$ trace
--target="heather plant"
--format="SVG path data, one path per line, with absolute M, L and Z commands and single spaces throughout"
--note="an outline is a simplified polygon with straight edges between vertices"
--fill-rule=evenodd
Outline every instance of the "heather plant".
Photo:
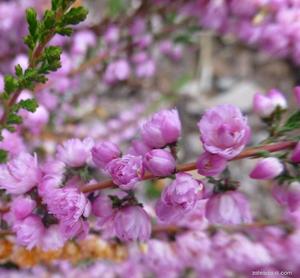
M 39 7 L 26 9 L 28 32 L 24 39 L 28 52 L 19 54 L 10 65 L 14 72 L 4 71 L 0 123 L 1 138 L 0 147 L 0 260 L 6 263 L 0 265 L 0 274 L 4 277 L 12 275 L 43 276 L 53 272 L 61 277 L 149 277 L 200 277 L 246 277 L 257 272 L 269 271 L 273 276 L 285 273 L 293 278 L 300 275 L 299 257 L 300 205 L 300 136 L 300 91 L 297 85 L 292 93 L 294 107 L 290 105 L 286 96 L 279 88 L 255 93 L 251 110 L 248 115 L 234 103 L 217 104 L 197 113 L 197 144 L 202 147 L 193 160 L 182 159 L 181 153 L 188 139 L 184 112 L 180 108 L 180 102 L 173 102 L 178 89 L 187 80 L 181 80 L 172 93 L 147 95 L 142 103 L 137 94 L 148 84 L 155 86 L 160 70 L 161 57 L 166 56 L 174 64 L 181 60 L 185 51 L 195 47 L 194 37 L 204 29 L 214 30 L 219 36 L 232 33 L 245 42 L 267 51 L 271 56 L 292 58 L 298 64 L 296 23 L 289 18 L 298 16 L 300 6 L 296 1 L 142 1 L 136 6 L 131 3 L 127 9 L 122 0 L 107 1 L 105 16 L 94 26 L 80 0 L 52 0 L 45 12 Z M 277 215 L 271 218 L 254 208 L 261 201 L 257 192 L 251 195 L 245 188 L 250 182 L 253 187 L 265 188 L 267 197 L 276 203 Z M 105 105 L 117 110 L 115 117 L 106 120 L 103 111 L 97 110 L 101 95 L 94 92 L 112 95 L 114 102 Z M 127 111 L 118 106 L 117 99 L 123 97 L 117 92 L 129 88 L 138 100 L 133 103 L 126 94 Z M 258 139 L 249 114 L 262 124 L 265 136 Z M 97 112 L 93 122 L 84 123 L 84 110 Z M 250 166 L 237 176 L 241 161 Z M 20 271 L 24 267 L 31 267 L 30 271 Z M 68 133 L 71 122 L 75 128 Z M 57 130 L 65 135 L 59 138 Z

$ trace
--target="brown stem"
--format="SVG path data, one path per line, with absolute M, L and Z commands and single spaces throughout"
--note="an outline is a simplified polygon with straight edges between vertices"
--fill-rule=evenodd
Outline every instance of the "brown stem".
M 231 160 L 238 160 L 243 159 L 249 157 L 254 157 L 258 155 L 261 151 L 275 152 L 283 150 L 292 148 L 296 146 L 297 142 L 291 141 L 283 141 L 285 142 L 281 142 L 273 144 L 254 147 L 246 149 L 237 156 Z M 99 183 L 85 186 L 82 190 L 83 193 L 87 193 L 92 192 L 98 190 L 110 188 L 116 186 L 113 182 L 112 180 L 106 180 L 106 181 Z M 196 162 L 192 162 L 190 163 L 182 164 L 177 166 L 176 169 L 176 173 L 181 172 L 186 172 L 191 171 L 197 169 L 196 164 Z M 159 179 L 158 178 L 152 174 L 148 172 L 144 175 L 143 180 L 155 179 Z

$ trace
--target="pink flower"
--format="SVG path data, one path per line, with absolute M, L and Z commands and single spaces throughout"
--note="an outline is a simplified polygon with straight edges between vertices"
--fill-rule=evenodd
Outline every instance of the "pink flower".
M 60 230 L 58 225 L 52 225 L 46 230 L 41 242 L 41 246 L 44 252 L 45 251 L 56 250 L 64 246 L 65 240 Z
M 139 206 L 128 206 L 118 210 L 114 218 L 114 224 L 117 236 L 120 240 L 125 241 L 133 241 L 135 240 L 146 241 L 150 238 L 151 232 L 151 223 L 150 218 L 143 208 Z
M 287 107 L 287 103 L 286 99 L 283 95 L 282 93 L 275 89 L 271 89 L 266 95 L 259 94 L 259 93 L 255 94 L 253 101 L 253 108 L 254 112 L 258 114 L 260 117 L 264 118 L 268 117 L 275 111 L 276 107 L 278 107 L 282 109 L 286 109 Z
M 23 194 L 27 192 L 37 185 L 41 177 L 41 173 L 38 164 L 37 157 L 31 155 L 27 153 L 21 153 L 15 158 L 5 164 L 0 165 L 0 188 L 5 189 L 8 193 L 13 194 Z
M 288 207 L 288 208 L 291 212 L 295 212 L 300 206 L 300 183 L 298 182 L 294 182 L 287 186 L 285 185 L 274 185 L 272 189 L 272 194 L 278 203 L 284 206 Z
M 267 96 L 273 103 L 275 107 L 280 107 L 282 109 L 286 109 L 288 105 L 287 106 L 287 101 L 283 94 L 279 91 L 275 89 L 271 89 L 267 94 Z
M 64 162 L 67 166 L 72 167 L 79 167 L 85 165 L 91 157 L 91 150 L 93 146 L 93 141 L 91 138 L 87 138 L 82 141 L 78 139 L 70 139 L 66 141 L 61 145 L 58 146 L 56 155 L 58 160 Z
M 231 224 L 250 223 L 252 220 L 252 218 L 248 201 L 242 193 L 235 191 L 226 191 L 228 192 L 216 194 L 211 197 L 206 204 L 206 216 L 209 221 L 214 224 Z
M 172 248 L 170 244 L 162 240 L 155 239 L 151 239 L 147 244 L 147 250 L 143 256 L 143 260 L 147 268 L 152 272 L 156 273 L 155 277 L 177 277 L 180 270 L 180 263 L 176 254 Z
M 232 105 L 219 105 L 211 109 L 207 110 L 198 124 L 201 136 L 201 140 L 203 144 L 206 151 L 223 157 L 227 159 L 230 159 L 238 155 L 243 149 L 248 142 L 250 138 L 250 129 L 248 125 L 247 120 L 242 114 L 240 110 L 236 107 Z
M 136 183 L 141 180 L 144 174 L 144 170 L 141 156 L 134 156 L 129 154 L 122 157 L 114 159 L 106 165 L 106 170 L 110 175 L 114 183 L 124 190 L 129 190 L 134 188 Z
M 293 163 L 300 163 L 300 142 L 298 142 L 294 150 L 292 151 L 291 156 L 290 158 Z
M 137 156 L 142 156 L 151 150 L 152 149 L 143 142 L 144 141 L 138 140 L 133 140 L 131 144 L 131 146 L 128 151 L 128 153 Z
M 113 204 L 111 199 L 108 196 L 101 194 L 93 201 L 92 206 L 92 212 L 97 218 L 97 224 L 101 227 L 104 223 L 113 218 L 115 211 L 113 208 Z
M 161 197 L 158 201 L 155 208 L 156 213 L 159 219 L 164 222 L 171 222 L 179 219 L 184 214 L 192 210 L 196 205 L 198 200 L 200 200 L 203 196 L 204 186 L 200 181 L 196 181 L 191 175 L 184 173 L 176 174 L 176 179 L 168 186 L 162 191 Z
M 162 177 L 170 175 L 175 171 L 176 166 L 176 162 L 174 158 L 170 152 L 163 150 L 159 149 L 155 149 L 145 154 L 143 161 L 145 166 L 150 172 L 156 176 L 160 176 Z
M 91 47 L 95 46 L 97 42 L 95 34 L 91 31 L 87 30 L 76 32 L 73 38 L 74 41 L 72 51 L 75 54 L 81 54 L 81 55 L 85 54 L 89 47 Z
M 33 134 L 39 134 L 43 127 L 48 123 L 49 117 L 49 113 L 47 109 L 44 106 L 40 105 L 34 113 L 33 113 L 26 111 L 20 111 L 22 116 L 24 119 L 24 123 L 23 125 L 29 129 Z
M 130 74 L 130 66 L 127 60 L 123 59 L 120 59 L 109 64 L 104 74 L 104 81 L 108 84 L 110 85 L 115 83 L 119 81 L 122 81 L 127 80 Z
M 271 99 L 266 96 L 262 95 L 263 94 L 256 93 L 253 99 L 253 109 L 256 114 L 263 118 L 268 117 L 274 112 L 275 108 L 274 104 Z
M 3 140 L 0 143 L 0 148 L 5 150 L 10 153 L 10 158 L 14 158 L 15 157 L 22 152 L 26 151 L 25 150 L 25 147 L 23 139 L 17 132 L 10 132 L 6 129 L 2 131 Z
M 24 220 L 16 222 L 13 227 L 13 230 L 16 234 L 16 239 L 18 244 L 25 246 L 29 250 L 39 245 L 44 235 L 45 229 L 41 219 L 37 216 L 32 215 L 27 217 Z
M 19 197 L 13 200 L 11 204 L 11 212 L 15 218 L 15 219 L 20 220 L 24 219 L 32 213 L 36 206 L 36 202 L 30 198 L 29 197 L 25 197 L 21 196 L 23 197 Z
M 298 86 L 294 88 L 294 93 L 297 105 L 298 105 L 299 108 L 300 106 L 300 86 Z
M 79 192 L 78 188 L 70 187 L 54 189 L 53 188 L 52 193 L 48 192 L 44 201 L 46 202 L 49 212 L 55 216 L 60 222 L 65 237 L 69 238 L 79 231 L 81 226 L 82 226 L 81 217 L 88 217 L 91 207 L 89 202 L 83 193 Z
M 147 145 L 153 148 L 160 148 L 165 146 L 169 144 L 176 143 L 180 136 L 181 132 L 181 124 L 178 113 L 176 109 L 170 110 L 164 110 L 159 112 L 155 114 L 147 121 L 142 125 L 141 130 L 141 134 L 142 138 Z
M 283 172 L 284 168 L 282 164 L 278 158 L 273 157 L 269 157 L 263 159 L 259 161 L 251 172 L 250 177 L 254 179 L 258 179 L 267 180 L 275 178 Z
M 119 28 L 115 25 L 109 25 L 107 29 L 104 34 L 104 41 L 108 44 L 113 44 L 118 42 L 120 36 L 120 32 Z
M 92 156 L 93 160 L 96 165 L 97 166 L 101 168 L 105 167 L 110 161 L 121 156 L 121 152 L 118 146 L 115 144 L 111 142 L 107 141 L 103 141 L 96 144 L 92 149 Z
M 197 161 L 197 166 L 198 172 L 200 175 L 207 176 L 214 176 L 219 174 L 223 172 L 225 169 L 227 165 L 227 160 L 222 157 L 218 155 L 212 154 L 208 152 L 205 152 L 201 155 L 200 155 Z

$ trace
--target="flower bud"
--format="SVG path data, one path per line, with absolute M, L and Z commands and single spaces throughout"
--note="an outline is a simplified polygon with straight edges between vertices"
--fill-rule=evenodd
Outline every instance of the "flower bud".
M 227 165 L 227 160 L 224 158 L 218 155 L 212 154 L 208 152 L 204 152 L 204 153 L 200 155 L 197 161 L 197 166 L 198 172 L 200 175 L 207 176 L 214 176 L 219 174 L 223 172 L 225 169 Z
M 143 155 L 151 150 L 151 148 L 145 144 L 142 140 L 133 140 L 131 144 L 131 146 L 128 152 L 130 154 L 137 156 L 143 156 Z
M 97 222 L 99 226 L 100 226 L 113 216 L 114 212 L 112 200 L 107 196 L 102 194 L 96 198 L 92 204 L 92 212 L 97 218 L 98 222 Z
M 169 144 L 176 143 L 181 133 L 181 124 L 178 113 L 176 109 L 170 110 L 164 110 L 157 113 L 152 116 L 141 128 L 141 134 L 142 138 L 147 145 L 152 148 L 161 148 Z
M 114 183 L 124 190 L 130 190 L 134 188 L 136 183 L 141 180 L 144 174 L 144 170 L 141 156 L 134 156 L 129 154 L 119 158 L 114 159 L 108 163 L 105 169 L 110 175 Z
M 15 158 L 5 164 L 0 165 L 0 188 L 7 190 L 8 193 L 13 194 L 23 194 L 27 192 L 37 185 L 41 178 L 41 173 L 36 156 L 32 156 L 27 153 L 21 153 Z
M 279 91 L 275 89 L 271 89 L 267 94 L 267 96 L 273 103 L 275 107 L 280 107 L 282 109 L 286 109 L 288 105 L 287 106 L 287 101 L 283 94 Z
M 92 155 L 93 161 L 98 167 L 103 168 L 112 160 L 121 156 L 121 152 L 118 146 L 115 144 L 111 142 L 107 141 L 103 141 L 96 144 L 92 149 Z
M 269 157 L 263 159 L 259 161 L 251 172 L 250 177 L 254 179 L 258 179 L 267 180 L 275 178 L 283 172 L 284 168 L 280 160 L 274 157 Z
M 146 212 L 142 207 L 138 206 L 127 206 L 129 207 L 124 207 L 119 210 L 116 214 L 114 218 L 114 224 L 117 236 L 120 240 L 125 241 L 133 241 L 135 240 L 146 241 L 150 238 L 151 232 L 151 223 L 150 218 Z
M 230 159 L 238 155 L 243 149 L 250 139 L 251 131 L 247 121 L 238 107 L 231 105 L 219 105 L 206 111 L 201 119 L 198 123 L 198 127 L 200 131 L 200 138 L 206 151 L 221 156 L 226 159 Z
M 65 163 L 67 166 L 72 167 L 78 167 L 82 166 L 86 163 L 87 163 L 91 156 L 91 150 L 93 146 L 93 139 L 89 138 L 87 138 L 82 141 L 78 139 L 70 139 L 66 141 L 62 144 L 58 146 L 57 151 L 57 159 Z
M 202 183 L 194 179 L 191 175 L 184 173 L 178 173 L 175 180 L 168 186 L 163 191 L 160 198 L 157 203 L 155 209 L 157 215 L 160 220 L 166 222 L 170 222 L 177 221 L 181 217 L 187 212 L 191 211 L 197 204 L 198 200 L 202 199 L 203 195 L 204 187 Z
M 300 163 L 300 142 L 298 142 L 294 150 L 292 151 L 291 158 L 290 158 L 293 163 Z
M 41 220 L 38 216 L 31 215 L 31 216 L 26 217 L 24 220 L 16 222 L 13 227 L 13 230 L 16 234 L 16 239 L 17 243 L 21 245 L 26 246 L 26 248 L 30 250 L 34 247 L 39 245 L 40 244 L 43 237 L 44 236 L 45 228 Z
M 11 211 L 16 220 L 21 220 L 25 218 L 30 215 L 35 208 L 36 206 L 36 202 L 30 198 L 28 197 L 20 197 L 15 199 L 14 199 L 11 205 Z
M 274 104 L 271 99 L 261 94 L 257 93 L 256 93 L 253 99 L 253 109 L 256 114 L 263 118 L 268 117 L 272 114 L 275 108 Z
M 163 150 L 159 149 L 155 149 L 145 154 L 144 159 L 143 161 L 145 166 L 153 175 L 161 177 L 167 176 L 172 174 L 175 170 L 176 166 L 176 162 L 174 158 L 170 152 Z
M 252 220 L 252 218 L 248 201 L 243 194 L 237 191 L 228 191 L 226 192 L 213 195 L 207 202 L 205 211 L 206 217 L 212 224 L 233 224 L 250 223 Z
M 294 93 L 296 101 L 297 104 L 300 109 L 300 86 L 298 86 L 294 88 Z

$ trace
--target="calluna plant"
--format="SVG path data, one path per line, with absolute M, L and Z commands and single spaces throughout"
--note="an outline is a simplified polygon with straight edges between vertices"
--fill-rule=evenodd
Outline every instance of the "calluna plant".
M 104 17 L 94 26 L 82 22 L 87 18 L 88 10 L 75 0 L 52 0 L 43 15 L 44 4 L 37 4 L 36 9 L 25 7 L 29 33 L 23 38 L 28 50 L 26 56 L 24 45 L 11 50 L 10 44 L 20 44 L 20 38 L 26 31 L 18 28 L 15 39 L 1 32 L 1 50 L 4 54 L 1 83 L 0 148 L 0 261 L 0 277 L 13 277 L 18 274 L 41 278 L 51 272 L 50 263 L 60 277 L 239 277 L 246 277 L 257 271 L 284 272 L 297 278 L 300 274 L 299 252 L 300 248 L 300 87 L 295 87 L 293 94 L 296 110 L 292 111 L 284 94 L 276 89 L 254 95 L 252 109 L 256 117 L 260 118 L 267 134 L 260 142 L 252 140 L 254 134 L 247 116 L 234 104 L 220 104 L 205 110 L 198 120 L 198 142 L 204 151 L 197 153 L 196 161 L 181 163 L 180 152 L 186 138 L 180 109 L 169 107 L 152 113 L 145 103 L 134 102 L 129 111 L 120 112 L 112 119 L 100 123 L 89 122 L 86 127 L 80 120 L 82 110 L 76 110 L 74 106 L 97 106 L 98 98 L 93 88 L 86 87 L 96 77 L 101 80 L 101 91 L 131 88 L 155 79 L 161 57 L 165 54 L 174 64 L 183 58 L 183 50 L 194 45 L 193 35 L 203 29 L 213 30 L 222 35 L 232 33 L 245 43 L 266 50 L 271 56 L 291 58 L 296 64 L 300 62 L 298 21 L 292 19 L 300 16 L 300 3 L 296 1 L 206 1 L 141 1 L 135 10 L 127 12 L 122 1 L 108 1 L 108 18 Z M 276 219 L 256 213 L 252 200 L 243 188 L 250 180 L 267 181 L 269 194 L 282 210 Z M 19 1 L 0 2 L 0 17 L 7 21 L 0 23 L 0 29 L 16 27 L 23 20 L 16 8 Z M 51 145 L 43 132 L 50 121 L 55 138 L 57 129 L 67 132 L 67 125 L 73 116 L 76 128 Z M 235 175 L 238 160 L 253 160 L 245 180 Z M 32 266 L 39 263 L 45 265 L 24 272 L 8 269 Z M 161 15 L 161 31 L 155 31 L 155 24 L 151 20 Z M 18 52 L 17 58 L 12 61 L 8 58 L 10 51 Z M 145 101 L 155 105 L 157 100 L 148 96 Z M 87 94 L 79 95 L 82 89 L 88 89 Z M 182 30 L 174 39 L 173 31 Z M 34 262 L 27 262 L 23 257 L 30 257 Z M 151 191 L 156 198 L 150 198 Z

